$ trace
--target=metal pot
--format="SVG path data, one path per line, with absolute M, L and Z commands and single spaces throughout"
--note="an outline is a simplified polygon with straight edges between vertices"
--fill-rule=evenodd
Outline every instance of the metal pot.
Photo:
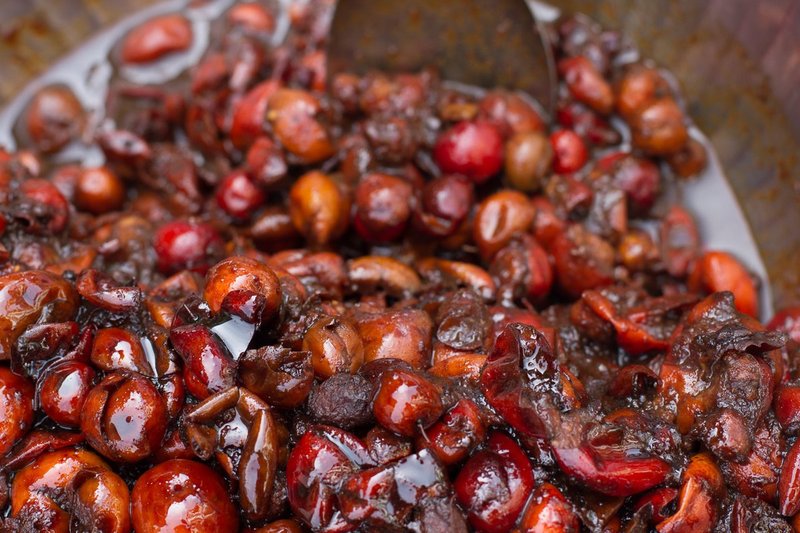
M 691 115 L 712 141 L 757 242 L 767 270 L 776 306 L 800 303 L 800 170 L 797 153 L 800 141 L 800 45 L 800 0 L 651 0 L 644 2 L 633 0 L 556 0 L 552 2 L 568 12 L 583 12 L 608 27 L 620 29 L 647 55 L 672 71 L 681 82 Z M 154 0 L 48 0 L 12 1 L 0 4 L 0 105 L 9 100 L 17 91 L 59 57 L 97 31 L 139 8 L 158 3 Z M 707 202 L 712 209 L 715 198 L 699 198 L 694 204 Z

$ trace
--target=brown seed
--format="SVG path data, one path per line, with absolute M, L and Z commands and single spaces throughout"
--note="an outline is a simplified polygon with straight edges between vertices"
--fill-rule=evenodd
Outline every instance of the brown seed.
M 311 352 L 311 360 L 315 375 L 319 378 L 326 379 L 339 372 L 356 372 L 364 361 L 364 350 L 362 342 L 357 330 L 349 320 L 342 318 L 325 317 L 316 321 L 306 333 L 303 340 L 303 350 Z
M 501 190 L 488 197 L 479 205 L 474 224 L 474 240 L 479 249 L 484 261 L 490 261 L 494 254 L 507 244 L 514 235 L 524 233 L 530 230 L 534 215 L 534 209 L 528 198 L 520 192 L 511 190 Z
M 515 189 L 525 192 L 535 192 L 541 188 L 542 182 L 550 171 L 553 157 L 552 145 L 546 136 L 538 132 L 525 132 L 514 135 L 506 144 L 505 172 L 508 184 Z
M 644 107 L 656 99 L 670 94 L 669 88 L 665 80 L 656 69 L 639 65 L 635 65 L 627 70 L 621 80 L 617 92 L 617 109 L 622 116 L 629 120 Z
M 345 195 L 338 184 L 328 175 L 317 171 L 312 171 L 299 178 L 292 187 L 289 194 L 289 210 L 292 221 L 295 227 L 306 239 L 311 245 L 323 245 L 328 244 L 340 236 L 346 228 L 349 216 L 349 200 Z
M 630 121 L 634 145 L 650 154 L 664 156 L 674 154 L 684 148 L 689 139 L 683 112 L 673 98 L 662 98 L 651 103 L 642 108 Z
M 334 152 L 334 148 L 326 129 L 316 118 L 320 110 L 320 105 L 317 99 L 308 92 L 296 89 L 279 89 L 270 97 L 267 109 L 267 119 L 271 124 L 276 137 L 284 148 L 299 158 L 303 163 L 310 164 L 319 162 L 331 156 Z

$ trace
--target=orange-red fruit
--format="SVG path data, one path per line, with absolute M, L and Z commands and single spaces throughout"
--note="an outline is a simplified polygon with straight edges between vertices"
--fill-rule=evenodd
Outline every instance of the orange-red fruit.
M 725 291 L 729 291 L 733 293 L 737 310 L 754 317 L 758 316 L 758 293 L 754 282 L 749 273 L 741 263 L 729 253 L 718 251 L 708 251 L 697 262 L 689 278 L 689 285 L 692 290 L 701 290 L 711 293 Z
M 379 387 L 373 402 L 373 414 L 380 425 L 400 435 L 409 436 L 414 436 L 420 428 L 425 429 L 435 422 L 441 414 L 443 409 L 440 390 L 431 382 L 420 375 L 410 372 L 398 370 L 385 373 L 381 378 Z
M 159 533 L 167 531 L 174 533 L 193 533 L 234 532 L 239 530 L 238 511 L 231 500 L 222 478 L 213 470 L 204 464 L 184 459 L 172 459 L 157 465 L 141 475 L 135 484 L 132 493 L 132 519 L 134 530 L 138 533 Z
M 27 378 L 16 375 L 6 368 L 0 366 L 0 454 L 5 454 L 20 439 L 25 435 L 32 425 L 33 416 L 34 386 Z
M 125 63 L 146 63 L 160 58 L 166 54 L 187 49 L 190 45 L 193 37 L 191 25 L 185 17 L 177 14 L 170 14 L 152 19 L 138 26 L 126 35 L 122 44 L 121 57 Z

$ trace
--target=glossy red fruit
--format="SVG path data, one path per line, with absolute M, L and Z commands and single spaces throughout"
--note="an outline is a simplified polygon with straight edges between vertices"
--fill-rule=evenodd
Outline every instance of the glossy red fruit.
M 441 135 L 433 149 L 433 156 L 440 169 L 445 173 L 461 174 L 471 179 L 476 183 L 483 183 L 500 171 L 503 163 L 503 141 L 501 135 L 496 126 L 486 121 L 464 121 L 457 124 Z
M 558 63 L 558 70 L 573 97 L 577 100 L 589 106 L 596 111 L 602 114 L 607 115 L 611 113 L 614 107 L 614 96 L 611 86 L 590 60 L 582 56 L 576 56 L 563 59 Z
M 614 279 L 614 272 L 615 250 L 607 241 L 587 230 L 584 226 L 575 224 L 569 227 L 555 238 L 551 244 L 556 277 L 562 290 L 573 298 L 579 298 L 584 291 L 610 285 Z
M 173 273 L 187 269 L 204 274 L 221 254 L 224 244 L 222 238 L 214 227 L 206 223 L 184 220 L 178 220 L 166 224 L 160 227 L 154 237 L 154 247 L 156 252 L 158 269 L 165 273 Z
M 413 192 L 411 184 L 407 181 L 401 178 L 385 174 L 372 173 L 366 176 L 360 181 L 355 190 L 355 199 L 354 203 L 355 211 L 353 222 L 355 230 L 364 239 L 369 242 L 391 242 L 402 235 L 411 216 L 411 200 Z
M 417 442 L 418 448 L 429 448 L 443 464 L 450 466 L 464 460 L 474 448 L 484 440 L 486 432 L 486 427 L 478 407 L 472 400 L 462 399 L 437 422 L 427 430 L 423 436 L 418 437 Z
M 130 496 L 128 486 L 122 478 L 111 470 L 97 469 L 85 469 L 78 473 L 72 481 L 70 489 L 71 500 L 72 530 L 91 530 L 101 523 L 104 533 L 128 533 L 131 527 L 130 522 Z
M 568 174 L 577 172 L 585 165 L 588 160 L 588 151 L 582 139 L 574 131 L 568 130 L 560 130 L 552 134 L 550 138 L 554 153 L 553 164 L 553 168 L 556 173 L 563 174 Z
M 667 512 L 667 506 L 678 497 L 678 490 L 670 487 L 661 487 L 653 490 L 645 494 L 638 499 L 634 505 L 634 510 L 638 511 L 646 506 L 650 506 L 652 519 L 653 524 L 658 524 L 669 516 Z
M 54 152 L 60 149 L 79 136 L 85 122 L 84 111 L 81 103 L 69 87 L 62 85 L 51 85 L 39 89 L 28 106 L 26 111 L 25 122 L 29 136 L 37 150 L 46 153 Z
M 373 401 L 373 413 L 378 423 L 384 427 L 398 434 L 410 437 L 416 435 L 419 429 L 426 429 L 438 419 L 443 410 L 439 388 L 421 375 L 411 372 L 398 370 L 384 373 L 381 378 L 378 390 Z
M 256 85 L 235 105 L 230 130 L 230 139 L 238 149 L 244 149 L 251 145 L 258 137 L 264 134 L 267 122 L 265 117 L 271 96 L 280 88 L 280 83 L 274 80 L 267 80 Z
M 100 457 L 86 449 L 68 448 L 45 453 L 20 470 L 15 476 L 11 491 L 11 516 L 23 521 L 28 520 L 34 524 L 32 531 L 69 532 L 72 515 L 57 502 L 56 494 L 66 494 L 76 476 L 85 469 L 108 471 L 108 466 Z
M 785 431 L 795 433 L 800 427 L 800 386 L 793 384 L 787 384 L 778 387 L 775 392 L 773 403 L 773 409 L 777 420 L 781 426 Z
M 114 461 L 125 462 L 137 462 L 146 458 L 156 452 L 166 431 L 167 421 L 166 405 L 160 393 L 148 379 L 135 373 L 120 373 L 109 374 L 88 393 L 81 415 L 80 427 L 90 445 L 101 454 Z
M 134 486 L 131 496 L 132 521 L 134 530 L 138 533 L 158 533 L 168 531 L 176 533 L 200 533 L 233 532 L 240 530 L 238 512 L 231 499 L 222 478 L 213 470 L 206 465 L 193 461 L 181 459 L 173 459 L 154 466 L 139 477 Z
M 204 399 L 213 394 L 234 387 L 236 375 L 236 364 L 230 356 L 224 352 L 218 341 L 207 327 L 200 325 L 186 325 L 172 328 L 170 332 L 170 342 L 184 361 L 184 380 L 187 390 L 198 399 Z
M 0 455 L 4 454 L 25 435 L 32 425 L 33 418 L 34 386 L 28 379 L 13 373 L 8 368 L 0 367 Z
M 473 204 L 474 191 L 472 183 L 462 176 L 446 175 L 427 182 L 421 192 L 414 213 L 414 224 L 417 229 L 433 237 L 447 237 L 456 233 L 466 219 Z
M 462 468 L 454 482 L 454 489 L 457 500 L 466 511 L 469 523 L 478 531 L 489 533 L 507 533 L 516 522 L 534 486 L 534 477 L 530 461 L 516 442 L 505 434 L 497 432 L 490 436 L 487 449 L 474 454 Z
M 349 475 L 363 467 L 373 465 L 366 448 L 357 438 L 337 428 L 328 426 L 314 426 L 307 431 L 290 452 L 286 467 L 287 491 L 290 506 L 294 514 L 313 530 L 340 533 L 354 530 L 357 526 L 346 521 L 339 508 L 336 493 Z
M 518 323 L 508 324 L 497 338 L 481 375 L 481 389 L 488 402 L 503 419 L 528 443 L 547 437 L 560 423 L 558 412 L 565 407 L 581 407 L 585 393 L 580 384 L 558 361 L 544 335 L 533 327 Z
M 734 294 L 736 309 L 741 312 L 754 317 L 758 317 L 758 292 L 752 277 L 742 264 L 729 253 L 717 251 L 708 251 L 698 261 L 689 278 L 689 288 L 697 291 L 704 290 L 710 293 L 725 291 L 729 291 Z
M 34 178 L 21 182 L 19 189 L 23 200 L 35 204 L 30 215 L 26 212 L 20 215 L 27 224 L 27 231 L 38 233 L 59 233 L 67 227 L 69 220 L 69 203 L 56 186 L 46 180 L 38 178 Z
M 352 523 L 380 529 L 401 529 L 407 527 L 415 509 L 421 509 L 429 495 L 435 498 L 448 489 L 445 471 L 428 449 L 408 456 L 394 463 L 361 471 L 350 476 L 343 485 L 338 497 L 340 508 L 346 519 Z M 383 502 L 392 502 L 389 506 Z
M 533 494 L 518 527 L 519 533 L 578 533 L 580 529 L 580 519 L 573 506 L 558 488 L 549 483 L 542 483 Z
M 682 477 L 682 484 L 678 497 L 678 508 L 676 513 L 660 522 L 656 528 L 659 533 L 682 533 L 690 531 L 710 531 L 714 525 L 719 513 L 720 501 L 725 489 L 725 482 L 719 468 L 710 454 L 703 452 L 692 457 Z
M 121 59 L 127 63 L 146 63 L 157 59 L 169 53 L 184 50 L 190 46 L 193 36 L 191 25 L 185 17 L 177 14 L 169 14 L 149 20 L 133 29 L 123 40 L 121 51 Z
M 118 210 L 123 206 L 126 196 L 125 185 L 117 175 L 106 166 L 82 169 L 75 186 L 73 201 L 77 208 L 95 215 L 100 215 Z
M 534 208 L 525 194 L 509 189 L 501 189 L 486 198 L 480 203 L 476 212 L 473 224 L 473 239 L 479 250 L 483 260 L 487 262 L 516 235 L 522 235 L 530 230 L 535 213 Z
M 241 220 L 250 218 L 258 207 L 262 206 L 266 199 L 266 194 L 242 171 L 234 171 L 226 176 L 218 186 L 215 196 L 218 206 L 234 219 Z
M 122 370 L 129 370 L 152 376 L 153 370 L 146 358 L 140 339 L 127 329 L 117 328 L 102 328 L 96 332 L 92 346 L 91 357 L 92 363 L 100 369 L 105 371 Z
M 19 338 L 46 313 L 50 322 L 68 321 L 73 318 L 79 304 L 79 296 L 72 284 L 61 277 L 47 271 L 37 270 L 22 271 L 0 276 L 0 360 L 9 360 Z
M 63 361 L 48 369 L 41 382 L 39 396 L 42 411 L 55 422 L 61 426 L 74 428 L 79 426 L 83 407 L 93 383 L 95 372 L 93 368 L 87 364 L 79 361 Z
M 635 214 L 647 213 L 657 199 L 661 182 L 661 174 L 657 165 L 651 160 L 643 157 L 625 156 L 608 165 L 609 171 L 613 177 L 613 183 L 625 192 L 630 206 Z M 597 165 L 602 166 L 602 162 Z
M 238 316 L 247 322 L 260 324 L 270 322 L 278 313 L 282 302 L 280 283 L 278 278 L 270 267 L 261 262 L 246 256 L 231 256 L 213 266 L 207 274 L 203 295 L 212 312 L 217 313 L 223 310 Z
M 571 478 L 592 489 L 607 495 L 624 497 L 642 492 L 664 482 L 672 467 L 668 463 L 636 447 L 623 445 L 596 446 L 591 443 L 583 443 L 576 445 L 560 443 L 554 444 L 553 451 L 560 468 Z
M 793 516 L 800 511 L 800 441 L 796 441 L 789 451 L 784 459 L 782 467 L 778 486 L 779 504 L 779 509 L 780 513 L 786 516 Z

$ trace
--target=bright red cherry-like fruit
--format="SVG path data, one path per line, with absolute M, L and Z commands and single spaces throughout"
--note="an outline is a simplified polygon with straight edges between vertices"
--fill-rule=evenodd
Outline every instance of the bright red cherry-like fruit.
M 483 183 L 500 171 L 503 163 L 503 141 L 501 135 L 496 126 L 489 122 L 483 121 L 464 121 L 457 124 L 443 134 L 438 140 L 433 151 L 435 161 L 444 173 L 462 174 L 477 183 Z

